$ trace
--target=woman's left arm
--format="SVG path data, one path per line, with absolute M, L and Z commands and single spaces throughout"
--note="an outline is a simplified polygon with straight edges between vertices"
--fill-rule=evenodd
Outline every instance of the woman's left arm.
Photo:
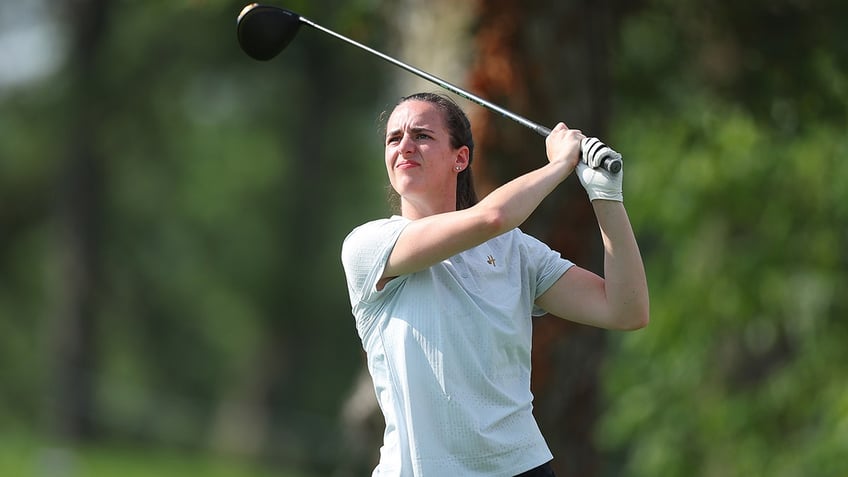
M 645 327 L 649 321 L 649 297 L 646 277 L 639 249 L 627 214 L 622 202 L 601 199 L 592 201 L 602 238 L 604 249 L 604 278 L 577 266 L 573 266 L 549 289 L 536 300 L 537 304 L 553 315 L 576 322 L 608 329 L 633 330 Z

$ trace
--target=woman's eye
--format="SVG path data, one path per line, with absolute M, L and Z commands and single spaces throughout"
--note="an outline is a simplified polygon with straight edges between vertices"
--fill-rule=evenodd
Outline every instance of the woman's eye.
M 417 139 L 430 139 L 430 136 L 426 134 L 422 133 L 420 133 L 417 135 Z

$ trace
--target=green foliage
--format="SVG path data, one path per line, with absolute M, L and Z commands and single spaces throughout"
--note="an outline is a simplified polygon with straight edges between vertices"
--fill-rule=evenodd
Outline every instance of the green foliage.
M 848 283 L 843 245 L 846 234 L 848 192 L 843 178 L 848 176 L 846 163 L 834 160 L 848 152 L 848 143 L 837 129 L 825 125 L 800 137 L 781 138 L 755 123 L 741 111 L 714 103 L 698 106 L 696 115 L 644 115 L 637 121 L 621 122 L 616 140 L 629 152 L 628 206 L 642 241 L 652 298 L 652 322 L 647 330 L 621 339 L 621 348 L 609 365 L 607 391 L 611 401 L 600 436 L 605 446 L 628 449 L 624 475 L 843 475 L 847 469 L 836 456 L 844 454 L 848 440 L 848 412 L 844 395 L 848 369 L 833 364 L 848 361 L 848 327 L 841 318 L 848 308 L 844 291 Z M 646 129 L 664 134 L 645 134 Z
M 658 8 L 624 26 L 625 38 L 635 42 L 626 46 L 621 64 L 635 68 L 619 70 L 619 78 L 628 88 L 649 83 L 648 74 L 663 73 L 651 90 L 656 96 L 621 95 L 622 113 L 614 120 L 615 142 L 630 157 L 624 193 L 646 260 L 652 304 L 652 323 L 646 330 L 617 338 L 617 349 L 607 366 L 605 387 L 608 403 L 597 440 L 613 457 L 609 475 L 650 476 L 734 475 L 823 476 L 846 475 L 848 468 L 841 457 L 848 451 L 847 349 L 848 259 L 843 246 L 848 242 L 848 140 L 845 135 L 846 67 L 836 52 L 819 43 L 795 58 L 782 49 L 799 46 L 768 42 L 772 35 L 797 38 L 756 19 L 759 12 L 727 6 L 711 9 L 703 4 L 698 18 L 679 18 Z M 759 52 L 760 61 L 754 71 L 749 64 L 725 64 L 730 76 L 712 79 L 704 69 L 704 52 L 717 44 L 735 51 Z M 819 32 L 811 31 L 811 17 L 823 20 L 820 7 L 812 8 L 793 25 L 803 46 L 806 38 L 833 33 L 826 22 Z M 790 5 L 763 7 L 763 19 L 783 16 Z M 641 46 L 658 43 L 661 36 L 684 39 L 645 53 Z M 719 41 L 710 35 L 698 36 L 711 27 L 728 34 Z M 733 61 L 733 55 L 725 50 L 715 61 Z M 804 77 L 803 86 L 789 79 Z M 757 88 L 745 83 L 759 79 Z

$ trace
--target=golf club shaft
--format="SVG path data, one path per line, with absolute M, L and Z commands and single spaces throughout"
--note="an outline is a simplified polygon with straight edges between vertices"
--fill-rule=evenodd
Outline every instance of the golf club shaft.
M 538 124 L 475 95 L 459 87 L 428 73 L 344 36 L 313 22 L 303 16 L 299 16 L 300 22 L 375 55 L 386 61 L 435 84 L 468 100 L 501 114 L 505 117 L 513 120 L 524 126 L 533 130 L 542 136 L 546 137 L 551 133 L 550 129 Z
M 386 61 L 437 85 L 470 101 L 496 112 L 534 131 L 544 137 L 550 136 L 551 130 L 475 95 L 451 83 L 362 44 L 326 28 L 302 16 L 297 15 L 298 21 L 309 26 L 372 54 Z M 619 172 L 621 168 L 621 158 L 605 157 L 601 160 L 600 167 L 614 174 Z

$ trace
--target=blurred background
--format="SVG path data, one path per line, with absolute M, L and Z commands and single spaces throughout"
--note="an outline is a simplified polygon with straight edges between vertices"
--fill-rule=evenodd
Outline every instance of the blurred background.
M 382 424 L 364 366 L 338 255 L 346 232 L 362 222 L 390 214 L 377 117 L 403 94 L 439 88 L 306 26 L 281 57 L 263 64 L 241 53 L 235 37 L 236 17 L 245 3 L 221 0 L 124 1 L 114 0 L 0 0 L 0 476 L 370 476 L 381 440 Z M 536 321 L 534 377 L 537 416 L 552 448 L 559 476 L 848 476 L 848 82 L 848 4 L 834 0 L 450 1 L 294 0 L 282 5 L 334 30 L 415 65 L 549 127 L 561 120 L 603 139 L 625 155 L 625 201 L 642 248 L 651 289 L 652 323 L 632 334 L 597 331 L 545 316 Z M 481 194 L 546 160 L 541 136 L 460 99 L 472 119 L 476 139 L 475 174 Z M 585 267 L 602 273 L 598 233 L 585 195 L 572 177 L 522 227 Z

